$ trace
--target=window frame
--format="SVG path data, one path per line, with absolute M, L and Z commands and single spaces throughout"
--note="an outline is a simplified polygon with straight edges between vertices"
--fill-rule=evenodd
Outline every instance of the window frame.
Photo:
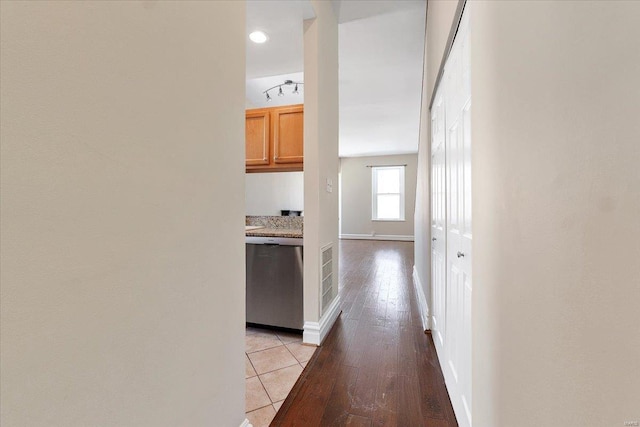
M 406 191 L 405 182 L 405 166 L 402 165 L 398 166 L 382 166 L 371 166 L 372 175 L 371 176 L 372 205 L 371 216 L 371 221 L 400 222 L 406 221 L 405 210 L 405 195 Z M 378 176 L 377 172 L 381 170 L 399 170 L 399 193 L 377 193 Z M 378 215 L 378 195 L 399 195 L 399 218 L 380 218 Z

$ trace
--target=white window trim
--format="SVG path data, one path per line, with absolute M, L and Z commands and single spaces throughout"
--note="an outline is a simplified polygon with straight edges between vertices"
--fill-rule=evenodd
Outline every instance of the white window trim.
M 402 222 L 406 221 L 405 212 L 405 166 L 371 166 L 372 176 L 372 183 L 371 187 L 372 195 L 372 212 L 371 219 L 372 221 L 387 222 Z M 377 211 L 377 195 L 393 194 L 394 195 L 399 193 L 377 193 L 377 175 L 376 171 L 385 169 L 396 169 L 400 171 L 400 194 L 399 192 L 400 200 L 400 218 L 378 218 Z

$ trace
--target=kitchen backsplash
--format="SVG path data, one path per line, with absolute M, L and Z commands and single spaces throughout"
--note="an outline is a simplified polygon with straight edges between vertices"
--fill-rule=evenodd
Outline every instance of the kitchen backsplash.
M 262 216 L 271 215 L 276 216 L 281 214 L 280 209 L 302 210 L 304 205 L 304 176 L 303 172 L 271 172 L 269 173 L 250 173 L 245 175 L 245 200 L 246 204 L 245 211 L 245 215 L 256 216 Z
M 298 216 L 246 216 L 246 225 L 255 226 L 263 226 L 267 228 L 282 229 L 303 229 L 303 221 L 304 217 Z

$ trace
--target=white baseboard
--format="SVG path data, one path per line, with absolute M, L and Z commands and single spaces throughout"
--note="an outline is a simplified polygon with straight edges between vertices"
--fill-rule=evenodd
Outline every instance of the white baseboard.
M 254 427 L 250 423 L 248 419 L 245 419 L 240 425 L 239 427 Z
M 325 313 L 321 318 L 319 322 L 304 322 L 303 341 L 304 344 L 310 344 L 319 346 L 323 341 L 326 336 L 337 319 L 338 315 L 341 313 L 340 306 L 340 295 L 338 295 L 330 305 Z
M 372 240 L 395 241 L 414 241 L 414 235 L 383 235 L 375 234 L 377 235 L 361 234 L 340 234 L 339 237 L 341 239 L 366 240 Z
M 426 331 L 430 329 L 430 325 L 429 318 L 430 320 L 429 308 L 419 276 L 416 268 L 414 264 L 413 271 L 413 279 L 416 296 L 422 322 L 423 329 Z

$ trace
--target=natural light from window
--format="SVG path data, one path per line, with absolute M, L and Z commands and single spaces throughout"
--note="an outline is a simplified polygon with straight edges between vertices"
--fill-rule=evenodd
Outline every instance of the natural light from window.
M 404 166 L 372 166 L 372 220 L 401 221 L 405 220 L 404 213 Z

